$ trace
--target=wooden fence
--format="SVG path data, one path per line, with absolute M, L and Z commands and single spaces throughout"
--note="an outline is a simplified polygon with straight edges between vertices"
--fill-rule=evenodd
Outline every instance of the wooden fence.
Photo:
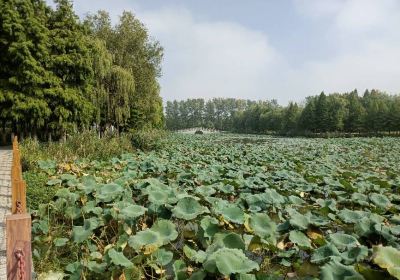
M 7 280 L 32 280 L 32 263 L 31 240 L 31 217 L 26 208 L 26 183 L 22 177 L 21 156 L 17 137 L 14 137 L 13 142 L 13 155 L 11 175 L 11 215 L 6 216 L 6 229 L 7 245 L 6 249 L 7 259 Z

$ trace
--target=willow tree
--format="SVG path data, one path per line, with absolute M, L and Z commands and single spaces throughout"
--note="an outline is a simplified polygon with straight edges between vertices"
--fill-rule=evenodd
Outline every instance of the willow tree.
M 99 11 L 98 13 L 87 17 L 85 23 L 93 35 L 104 41 L 107 48 L 113 56 L 113 63 L 130 72 L 135 83 L 135 90 L 130 96 L 130 115 L 128 125 L 131 128 L 140 129 L 146 127 L 155 127 L 163 125 L 163 116 L 162 101 L 159 94 L 160 88 L 157 79 L 161 74 L 161 62 L 163 54 L 163 50 L 157 41 L 151 40 L 145 27 L 131 12 L 124 12 L 120 18 L 119 22 L 115 27 L 111 26 L 111 22 L 108 13 L 104 11 Z
M 106 123 L 114 125 L 120 131 L 122 128 L 127 126 L 130 115 L 130 99 L 133 94 L 135 90 L 135 85 L 132 73 L 119 66 L 114 65 L 111 69 L 107 76 L 106 81 L 106 85 L 107 103 L 106 101 L 107 107 Z

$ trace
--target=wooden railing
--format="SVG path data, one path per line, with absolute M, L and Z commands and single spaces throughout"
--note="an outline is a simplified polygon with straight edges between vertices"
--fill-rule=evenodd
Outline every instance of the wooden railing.
M 7 280 L 32 280 L 32 263 L 31 240 L 31 217 L 26 208 L 26 183 L 22 177 L 21 155 L 20 153 L 17 136 L 13 138 L 13 154 L 11 174 L 11 215 L 6 216 L 6 231 L 7 245 L 6 249 L 7 253 Z

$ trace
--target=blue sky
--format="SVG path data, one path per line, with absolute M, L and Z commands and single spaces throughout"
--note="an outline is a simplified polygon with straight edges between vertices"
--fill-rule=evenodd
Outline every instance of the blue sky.
M 355 88 L 362 92 L 367 88 L 377 88 L 393 93 L 400 93 L 400 33 L 397 29 L 400 25 L 400 1 L 394 0 L 228 0 L 75 0 L 74 5 L 76 13 L 82 17 L 87 13 L 92 13 L 100 9 L 107 10 L 115 23 L 123 10 L 133 11 L 148 28 L 151 36 L 159 40 L 165 49 L 165 57 L 163 63 L 163 76 L 160 81 L 162 87 L 161 94 L 164 100 L 193 98 L 230 97 L 256 99 L 276 99 L 282 104 L 292 101 L 302 102 L 306 96 L 317 94 L 323 90 L 327 93 L 349 91 Z

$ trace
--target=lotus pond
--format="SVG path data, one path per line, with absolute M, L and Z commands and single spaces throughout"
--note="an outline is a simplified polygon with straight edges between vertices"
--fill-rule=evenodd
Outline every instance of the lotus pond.
M 176 135 L 169 136 L 162 150 L 122 155 L 109 161 L 88 161 L 84 159 L 74 162 L 39 161 L 37 172 L 48 174 L 48 185 L 57 190 L 54 199 L 33 212 L 34 262 L 37 272 L 44 276 L 49 268 L 54 272 L 46 274 L 73 279 L 240 279 L 400 279 L 400 141 L 395 138 L 312 139 L 274 138 L 264 136 L 214 135 Z

